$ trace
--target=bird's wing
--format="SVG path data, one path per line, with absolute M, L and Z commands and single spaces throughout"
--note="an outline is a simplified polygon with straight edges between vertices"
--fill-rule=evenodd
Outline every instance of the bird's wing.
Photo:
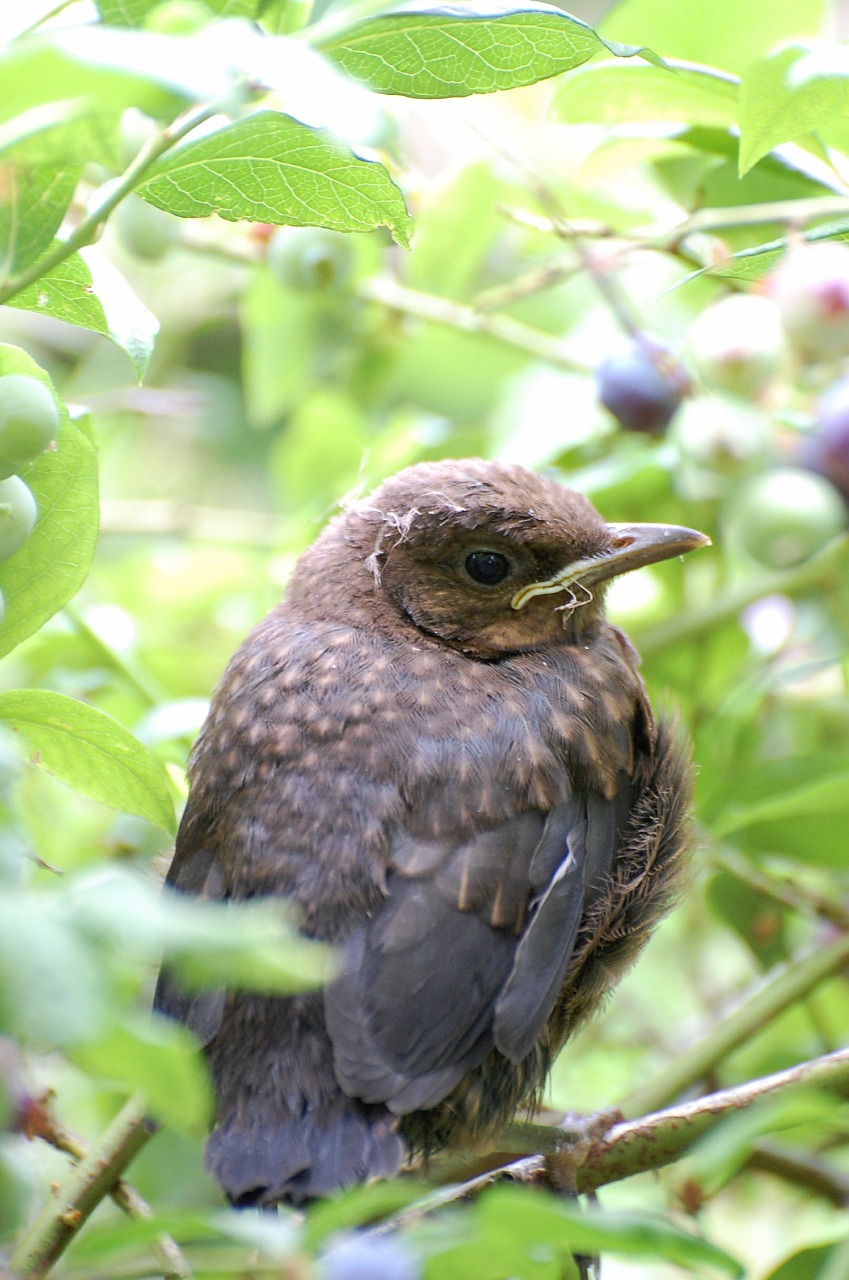
M 552 810 L 531 865 L 531 887 L 537 898 L 529 924 L 518 945 L 512 970 L 496 1001 L 492 1035 L 497 1049 L 514 1064 L 522 1060 L 531 1050 L 546 1021 L 562 985 L 586 904 L 610 871 L 616 845 L 619 804 L 589 790 Z
M 176 977 L 167 967 L 163 967 L 158 978 L 154 999 L 155 1010 L 184 1024 L 193 1032 L 202 1045 L 208 1044 L 220 1029 L 225 1003 L 225 992 L 221 989 L 191 992 L 184 989 Z M 180 833 L 182 838 L 167 876 L 166 883 L 172 888 L 200 899 L 223 900 L 227 897 L 223 870 L 213 852 L 204 847 L 198 847 L 191 838 L 192 812 L 189 808 Z
M 616 848 L 618 804 L 595 793 L 583 792 L 556 806 L 550 813 L 526 812 L 485 830 L 458 847 L 439 840 L 417 840 L 403 831 L 396 836 L 386 904 L 347 942 L 341 975 L 326 991 L 325 1007 L 339 1081 L 346 1092 L 372 1102 L 382 1101 L 399 1114 L 436 1105 L 465 1074 L 485 1058 L 493 1046 L 515 1063 L 531 1051 L 557 998 L 589 895 L 608 873 Z

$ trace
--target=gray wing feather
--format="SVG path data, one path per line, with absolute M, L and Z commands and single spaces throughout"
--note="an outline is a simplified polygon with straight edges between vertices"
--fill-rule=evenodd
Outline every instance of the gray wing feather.
M 541 894 L 517 949 L 512 970 L 495 1004 L 493 1035 L 495 1047 L 513 1063 L 518 1063 L 531 1051 L 543 1028 L 562 987 L 587 902 L 609 874 L 615 850 L 617 833 L 617 803 L 590 791 L 553 808 L 531 864 L 531 886 Z

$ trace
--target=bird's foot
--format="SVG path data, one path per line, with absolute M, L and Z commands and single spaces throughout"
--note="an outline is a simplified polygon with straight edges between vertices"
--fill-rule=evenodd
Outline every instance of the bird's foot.
M 554 1148 L 545 1154 L 547 1182 L 550 1188 L 556 1192 L 574 1197 L 583 1189 L 580 1171 L 590 1160 L 594 1151 L 612 1127 L 625 1118 L 617 1108 L 609 1108 L 589 1115 L 573 1112 L 564 1113 L 557 1126 L 559 1141 Z
M 624 1119 L 622 1113 L 614 1107 L 588 1115 L 568 1111 L 561 1118 L 557 1128 L 561 1137 L 560 1145 L 545 1155 L 546 1182 L 551 1190 L 570 1199 L 577 1200 L 582 1181 L 581 1173 L 612 1127 Z M 581 1254 L 574 1257 L 581 1280 L 597 1280 L 600 1276 L 601 1260 L 598 1256 Z M 595 1193 L 591 1191 L 588 1198 L 595 1202 Z

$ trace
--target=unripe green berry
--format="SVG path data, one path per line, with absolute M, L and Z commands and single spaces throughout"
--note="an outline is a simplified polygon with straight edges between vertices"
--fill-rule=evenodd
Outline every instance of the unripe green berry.
M 135 193 L 131 193 L 118 205 L 113 216 L 114 224 L 125 247 L 139 258 L 152 262 L 162 258 L 177 238 L 180 223 L 176 217 L 149 203 Z
M 281 227 L 269 239 L 267 251 L 267 263 L 272 275 L 285 287 L 296 291 L 316 292 L 340 289 L 348 283 L 353 273 L 356 257 L 355 248 L 349 236 L 344 233 L 317 227 L 303 228 Z
M 767 458 L 771 435 L 769 419 L 757 407 L 741 399 L 717 395 L 700 395 L 686 402 L 674 425 L 671 433 L 680 453 L 681 465 L 676 471 L 676 481 L 681 492 L 691 499 L 706 499 L 716 497 L 738 482 L 742 475 L 764 465 Z
M 14 475 L 40 455 L 56 437 L 59 425 L 59 416 L 55 401 L 46 385 L 36 378 L 23 374 L 8 374 L 0 378 L 0 479 Z
M 735 294 L 723 298 L 700 313 L 690 327 L 688 337 L 690 350 L 699 373 L 709 387 L 744 398 L 757 398 L 779 371 L 785 349 L 780 313 L 777 306 L 771 299 L 753 294 Z
M 0 561 L 8 559 L 22 547 L 34 528 L 37 517 L 37 505 L 33 494 L 20 478 L 15 475 L 0 481 Z
M 725 513 L 726 532 L 732 543 L 736 542 L 752 559 L 768 568 L 777 569 L 789 568 L 810 557 L 846 528 L 847 512 L 839 493 L 829 481 L 801 468 L 783 467 L 750 478 L 731 494 Z

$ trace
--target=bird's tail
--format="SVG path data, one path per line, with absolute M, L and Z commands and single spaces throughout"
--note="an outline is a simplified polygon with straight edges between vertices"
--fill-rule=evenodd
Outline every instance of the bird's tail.
M 381 1104 L 367 1104 L 344 1094 L 335 1076 L 332 1045 L 324 1025 L 323 994 L 317 991 L 294 997 L 264 996 L 243 992 L 228 996 L 218 1034 L 205 1046 L 217 1094 L 217 1123 L 207 1142 L 205 1166 L 235 1205 L 267 1206 L 282 1201 L 298 1204 L 375 1176 L 392 1176 L 406 1156 L 406 1147 L 398 1133 L 398 1119 Z
M 370 1106 L 344 1098 L 332 1113 L 315 1113 L 265 1126 L 253 1124 L 248 1128 L 225 1121 L 214 1130 L 207 1142 L 205 1165 L 236 1207 L 269 1206 L 282 1201 L 297 1205 L 374 1177 L 394 1176 L 406 1154 L 404 1145 L 397 1133 L 397 1120 L 383 1106 Z

